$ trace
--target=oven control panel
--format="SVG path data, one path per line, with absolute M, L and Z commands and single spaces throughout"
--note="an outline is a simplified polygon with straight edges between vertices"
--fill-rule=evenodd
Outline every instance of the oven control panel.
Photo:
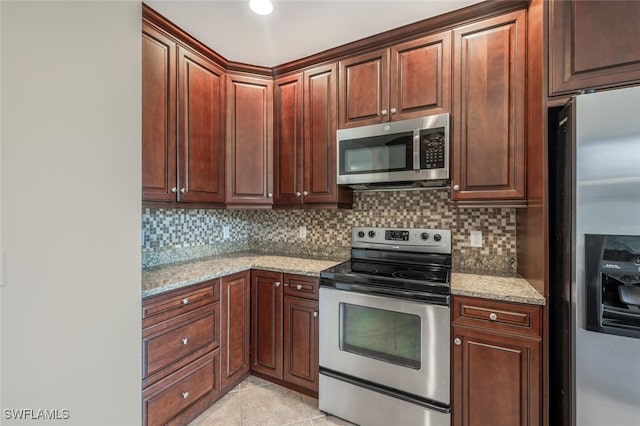
M 409 231 L 405 230 L 385 230 L 385 240 L 392 241 L 409 241 Z
M 370 248 L 386 250 L 412 251 L 451 254 L 451 230 L 418 228 L 391 228 L 369 227 L 354 227 L 352 230 L 352 247 L 363 248 Z

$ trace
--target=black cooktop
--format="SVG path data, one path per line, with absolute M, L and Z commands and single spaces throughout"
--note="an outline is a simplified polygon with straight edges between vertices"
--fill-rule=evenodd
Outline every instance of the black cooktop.
M 364 261 L 352 259 L 343 263 L 322 271 L 319 277 L 336 282 L 352 283 L 378 287 L 384 287 L 422 292 L 429 292 L 445 294 L 450 294 L 450 267 L 436 264 L 423 265 Z

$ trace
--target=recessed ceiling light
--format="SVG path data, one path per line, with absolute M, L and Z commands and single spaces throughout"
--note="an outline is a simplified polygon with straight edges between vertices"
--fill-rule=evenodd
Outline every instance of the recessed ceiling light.
M 272 13 L 273 9 L 273 5 L 270 0 L 250 0 L 249 5 L 252 11 L 257 14 L 262 15 L 268 15 Z

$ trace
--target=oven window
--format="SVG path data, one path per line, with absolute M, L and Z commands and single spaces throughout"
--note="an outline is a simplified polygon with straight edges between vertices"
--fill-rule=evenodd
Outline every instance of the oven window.
M 340 335 L 340 350 L 415 369 L 421 369 L 421 318 L 416 315 L 344 303 L 340 303 L 341 326 Z

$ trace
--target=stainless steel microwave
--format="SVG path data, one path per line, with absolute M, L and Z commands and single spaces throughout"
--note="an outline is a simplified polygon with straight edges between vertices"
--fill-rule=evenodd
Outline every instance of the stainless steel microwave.
M 337 130 L 337 183 L 359 189 L 444 186 L 448 184 L 449 174 L 449 113 L 354 128 Z

